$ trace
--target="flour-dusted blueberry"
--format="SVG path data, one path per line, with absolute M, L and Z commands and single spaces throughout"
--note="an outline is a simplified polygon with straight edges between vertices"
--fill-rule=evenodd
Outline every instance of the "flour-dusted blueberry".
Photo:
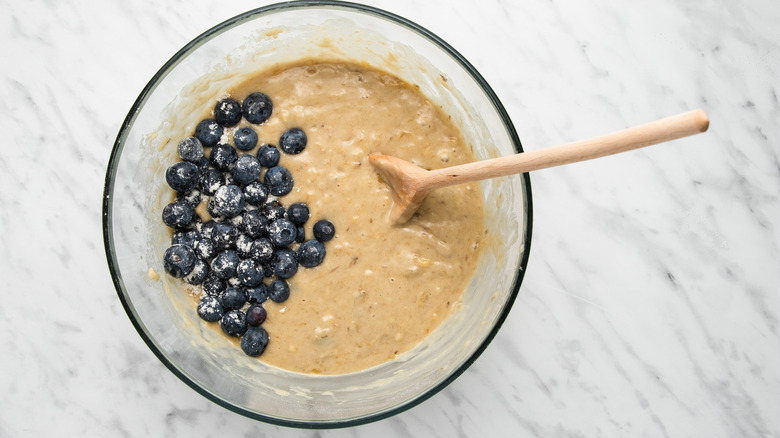
M 236 275 L 243 285 L 250 287 L 255 287 L 261 284 L 264 278 L 262 267 L 250 259 L 246 259 L 239 262 L 236 272 Z
M 205 147 L 214 147 L 219 141 L 223 134 L 223 128 L 213 119 L 205 119 L 198 123 L 195 129 L 195 136 L 201 143 Z
M 301 202 L 293 203 L 287 210 L 287 218 L 294 224 L 299 226 L 304 224 L 308 220 L 310 216 L 310 212 L 307 204 Z
M 244 286 L 243 285 L 239 279 L 235 276 L 232 277 L 226 280 L 226 283 L 227 287 L 239 288 L 239 289 Z
M 163 208 L 162 217 L 163 223 L 169 227 L 176 229 L 189 227 L 193 222 L 195 215 L 195 208 L 189 203 L 182 201 L 175 201 L 170 203 Z
M 206 278 L 202 284 L 202 288 L 204 293 L 210 296 L 219 297 L 227 287 L 225 281 L 217 277 L 211 273 Z
M 282 279 L 287 279 L 293 276 L 298 271 L 298 263 L 295 252 L 288 248 L 280 248 L 275 251 L 272 258 L 271 263 L 274 275 Z
M 306 240 L 305 235 L 305 230 L 303 226 L 298 226 L 297 229 L 295 241 L 297 243 L 302 243 Z
M 185 192 L 177 192 L 176 199 L 179 201 L 183 201 L 188 203 L 196 207 L 201 202 L 202 198 L 200 190 L 195 188 Z
M 218 223 L 212 219 L 202 223 L 199 223 L 198 230 L 200 231 L 202 238 L 211 239 L 213 236 L 213 229 Z
M 241 188 L 235 185 L 226 185 L 218 188 L 212 200 L 214 203 L 214 209 L 223 216 L 230 218 L 234 217 L 241 213 L 244 207 L 244 196 Z
M 252 326 L 247 329 L 242 338 L 240 343 L 242 349 L 245 354 L 251 357 L 256 357 L 262 355 L 267 347 L 270 339 L 268 333 L 263 327 L 257 326 Z
M 266 121 L 271 116 L 273 109 L 273 105 L 270 97 L 263 93 L 259 92 L 253 92 L 244 99 L 242 106 L 242 111 L 245 119 L 249 122 L 255 124 L 260 124 Z
M 246 316 L 248 325 L 255 327 L 260 325 L 266 320 L 267 316 L 267 312 L 264 307 L 258 304 L 252 304 L 246 311 Z
M 224 314 L 224 308 L 218 297 L 206 295 L 202 297 L 197 307 L 197 313 L 202 319 L 208 322 L 215 322 L 220 320 Z
M 259 264 L 264 264 L 270 262 L 273 256 L 274 250 L 275 249 L 273 243 L 267 238 L 263 237 L 255 240 L 252 244 L 250 248 L 250 258 Z
M 291 221 L 281 218 L 271 222 L 268 226 L 268 237 L 275 246 L 280 248 L 287 247 L 292 244 L 295 240 L 297 232 L 297 227 Z
M 224 217 L 216 208 L 216 204 L 215 200 L 212 198 L 208 200 L 207 205 L 207 211 L 209 215 L 210 215 L 212 219 L 224 219 Z
M 235 248 L 236 241 L 239 233 L 235 225 L 229 222 L 219 222 L 214 225 L 211 235 L 211 239 L 214 243 L 216 251 L 221 251 L 226 249 Z
M 299 154 L 304 150 L 307 144 L 307 136 L 304 131 L 299 128 L 291 128 L 282 134 L 279 141 L 279 146 L 281 150 L 288 154 Z
M 268 228 L 268 219 L 265 217 L 260 209 L 243 211 L 242 216 L 242 220 L 238 227 L 239 231 L 254 239 L 264 236 L 267 232 Z
M 230 310 L 221 317 L 220 321 L 220 325 L 223 331 L 230 336 L 239 337 L 244 334 L 247 329 L 246 317 L 244 312 L 240 310 Z
M 197 165 L 204 156 L 204 149 L 202 144 L 198 138 L 194 137 L 188 137 L 179 142 L 177 149 L 180 158 L 185 161 L 191 162 Z
M 173 233 L 171 240 L 171 244 L 185 244 L 195 249 L 197 245 L 202 238 L 202 236 L 200 232 L 194 229 L 189 229 L 185 230 L 178 230 Z
M 209 196 L 213 196 L 217 189 L 224 184 L 225 179 L 223 172 L 213 168 L 210 168 L 202 172 L 201 172 L 198 185 L 202 193 Z
M 207 277 L 210 271 L 209 270 L 208 263 L 202 259 L 197 258 L 194 266 L 192 271 L 188 275 L 184 277 L 184 280 L 190 284 L 194 285 L 198 285 L 203 283 Z
M 221 293 L 220 299 L 222 303 L 226 310 L 241 309 L 244 305 L 246 301 L 244 293 L 241 289 L 233 287 L 228 287 Z
M 277 200 L 273 200 L 263 205 L 262 209 L 264 214 L 270 222 L 274 221 L 281 218 L 285 217 L 286 210 L 284 206 Z
M 163 256 L 163 263 L 165 271 L 172 276 L 176 278 L 182 278 L 189 274 L 193 269 L 197 260 L 198 260 L 192 248 L 187 245 L 181 244 L 175 244 L 167 248 Z
M 324 244 L 318 240 L 307 240 L 298 247 L 297 254 L 298 263 L 302 266 L 309 268 L 315 267 L 321 264 L 326 254 L 326 249 Z
M 235 251 L 230 250 L 226 250 L 217 254 L 211 262 L 211 272 L 220 279 L 226 280 L 234 276 L 235 276 L 237 267 L 240 261 L 240 259 Z
M 262 283 L 255 287 L 248 287 L 244 288 L 245 297 L 247 302 L 251 304 L 260 304 L 264 302 L 268 299 L 268 287 L 263 283 Z
M 238 156 L 237 150 L 232 146 L 222 143 L 213 146 L 210 155 L 210 162 L 213 167 L 221 171 L 228 171 L 231 165 L 237 160 Z
M 290 293 L 290 289 L 289 285 L 286 280 L 280 279 L 276 279 L 268 286 L 269 298 L 273 301 L 278 303 L 286 301 L 289 297 Z
M 193 248 L 199 258 L 205 260 L 209 260 L 216 255 L 216 249 L 214 243 L 211 239 L 201 238 L 196 244 Z
M 278 165 L 280 160 L 280 152 L 275 146 L 271 145 L 264 145 L 259 148 L 257 153 L 257 157 L 260 163 L 263 167 L 268 168 L 274 167 Z
M 236 251 L 241 259 L 246 259 L 250 258 L 250 251 L 253 239 L 247 235 L 241 232 L 239 232 L 236 242 Z M 240 223 L 238 226 L 240 230 Z
M 245 196 L 245 203 L 246 202 L 254 206 L 259 206 L 266 202 L 268 197 L 268 190 L 264 183 L 258 181 L 254 181 L 243 187 L 244 198 Z
M 264 177 L 264 183 L 268 188 L 270 193 L 276 196 L 282 196 L 288 194 L 292 189 L 294 185 L 294 180 L 289 170 L 281 166 L 275 166 L 267 170 Z
M 313 227 L 314 238 L 322 242 L 326 242 L 332 239 L 335 235 L 335 228 L 333 224 L 327 220 L 323 219 L 316 222 Z
M 237 125 L 240 121 L 242 117 L 242 113 L 241 104 L 233 98 L 226 98 L 216 103 L 214 110 L 214 119 L 220 126 L 227 127 L 231 127 Z
M 237 159 L 231 171 L 231 174 L 236 182 L 241 185 L 246 185 L 258 179 L 262 171 L 261 165 L 255 156 L 247 154 L 242 156 Z
M 247 151 L 252 150 L 257 144 L 258 140 L 258 136 L 255 130 L 250 127 L 243 127 L 235 131 L 233 138 L 235 146 L 238 150 Z
M 166 181 L 171 188 L 180 192 L 185 192 L 195 188 L 199 180 L 200 170 L 196 164 L 184 161 L 180 161 L 170 166 L 166 171 Z
M 201 171 L 202 172 L 209 168 L 210 168 L 210 162 L 208 158 L 204 156 L 200 158 L 197 162 L 194 163 Z

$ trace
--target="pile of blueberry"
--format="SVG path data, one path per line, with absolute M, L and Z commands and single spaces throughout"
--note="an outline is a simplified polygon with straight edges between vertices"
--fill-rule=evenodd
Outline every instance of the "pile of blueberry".
M 252 93 L 241 103 L 231 98 L 219 101 L 214 108 L 212 119 L 201 120 L 193 135 L 178 143 L 178 153 L 181 159 L 166 170 L 166 182 L 177 192 L 176 199 L 165 207 L 162 214 L 163 223 L 174 229 L 170 247 L 164 253 L 163 260 L 166 273 L 203 288 L 197 312 L 204 321 L 218 322 L 226 334 L 241 338 L 241 346 L 246 355 L 257 356 L 263 353 L 269 340 L 268 334 L 261 326 L 267 315 L 262 303 L 269 299 L 276 302 L 284 302 L 291 295 L 288 280 L 302 266 L 308 268 L 319 266 L 326 254 L 324 243 L 333 238 L 335 232 L 333 224 L 327 220 L 319 220 L 313 226 L 313 239 L 307 240 L 303 226 L 311 217 L 306 203 L 294 203 L 286 208 L 279 199 L 292 190 L 294 181 L 288 169 L 280 165 L 281 151 L 287 154 L 299 154 L 306 148 L 307 136 L 303 130 L 296 128 L 289 129 L 279 138 L 279 148 L 272 145 L 261 145 L 256 154 L 249 153 L 258 145 L 258 135 L 251 126 L 236 128 L 242 118 L 254 125 L 262 124 L 270 117 L 273 110 L 272 100 L 264 93 Z M 196 213 L 196 207 L 205 201 L 211 219 L 204 223 Z M 222 143 L 223 133 L 232 128 L 234 145 Z M 209 159 L 205 153 L 205 148 L 210 148 Z

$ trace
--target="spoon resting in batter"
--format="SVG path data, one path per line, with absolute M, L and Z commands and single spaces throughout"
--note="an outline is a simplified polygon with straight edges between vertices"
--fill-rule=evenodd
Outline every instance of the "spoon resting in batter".
M 705 111 L 698 109 L 692 111 L 661 119 L 645 124 L 585 140 L 573 142 L 539 150 L 433 170 L 426 170 L 402 159 L 377 153 L 369 154 L 369 160 L 389 186 L 393 194 L 393 204 L 390 214 L 390 220 L 396 224 L 402 224 L 409 220 L 423 201 L 431 191 L 443 187 L 475 181 L 527 172 L 606 156 L 672 140 L 704 132 L 708 129 L 709 119 Z

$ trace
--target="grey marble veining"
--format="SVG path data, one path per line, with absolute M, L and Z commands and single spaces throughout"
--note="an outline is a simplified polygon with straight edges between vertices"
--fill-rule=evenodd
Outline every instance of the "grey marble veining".
M 444 38 L 479 69 L 506 105 L 526 149 L 536 149 L 612 131 L 698 107 L 706 109 L 712 121 L 709 133 L 646 149 L 533 174 L 534 231 L 530 262 L 520 296 L 497 338 L 467 372 L 433 398 L 395 417 L 356 428 L 317 432 L 280 428 L 241 417 L 206 400 L 177 379 L 152 354 L 132 327 L 113 289 L 103 250 L 100 209 L 106 165 L 116 134 L 134 99 L 158 68 L 185 43 L 220 21 L 268 2 L 154 2 L 90 1 L 56 2 L 0 2 L 0 130 L 4 145 L 0 160 L 0 242 L 2 289 L 0 344 L 0 436 L 442 436 L 534 436 L 761 437 L 780 436 L 780 131 L 780 26 L 780 5 L 775 1 L 537 1 L 428 2 L 374 0 L 367 3 L 407 17 Z

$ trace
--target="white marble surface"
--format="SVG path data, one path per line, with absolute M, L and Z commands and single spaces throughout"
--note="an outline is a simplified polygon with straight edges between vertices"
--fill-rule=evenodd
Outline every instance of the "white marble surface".
M 599 134 L 698 107 L 708 110 L 712 121 L 710 133 L 645 150 L 532 174 L 535 216 L 531 260 L 519 299 L 499 335 L 477 362 L 455 382 L 428 401 L 393 418 L 351 429 L 315 432 L 271 426 L 234 414 L 208 401 L 183 384 L 158 361 L 131 326 L 113 288 L 103 252 L 100 211 L 105 167 L 118 129 L 134 99 L 158 68 L 184 44 L 219 21 L 268 2 L 260 1 L 0 1 L 0 137 L 4 142 L 0 158 L 0 241 L 2 292 L 0 307 L 0 437 L 45 436 L 541 436 L 743 437 L 780 436 L 780 101 L 780 3 L 774 0 L 635 1 L 599 0 L 485 0 L 478 2 L 375 0 L 368 2 L 420 23 L 452 44 L 482 72 L 507 107 L 527 150 Z

